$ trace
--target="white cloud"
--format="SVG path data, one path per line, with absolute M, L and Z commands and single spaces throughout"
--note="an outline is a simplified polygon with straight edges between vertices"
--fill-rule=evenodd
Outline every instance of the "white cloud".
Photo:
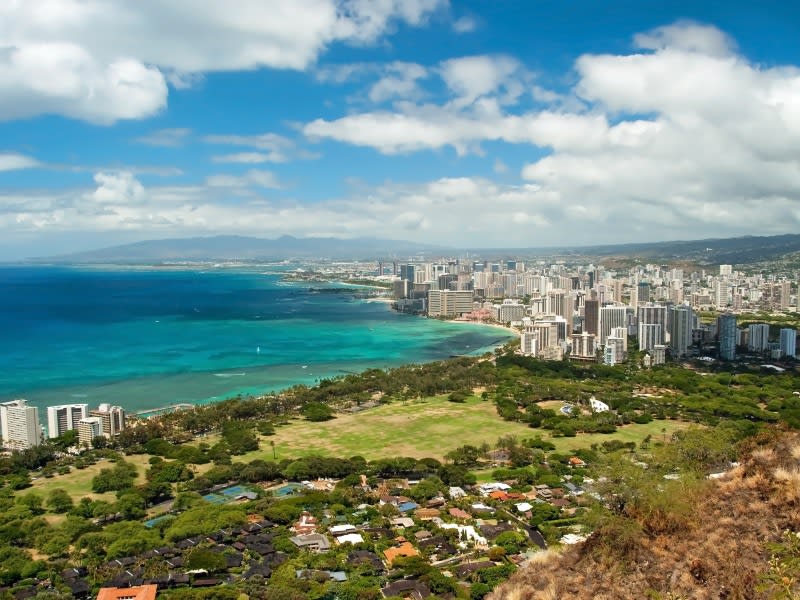
M 714 27 L 688 22 L 680 22 L 670 25 L 659 27 L 648 32 L 635 35 L 634 42 L 637 47 L 649 50 L 664 50 L 668 48 L 675 49 L 713 56 L 724 56 L 732 54 L 736 47 L 735 41 L 723 32 Z
M 509 170 L 508 166 L 500 159 L 496 159 L 493 165 L 493 171 L 498 174 L 506 174 Z
M 557 198 L 564 207 L 562 224 L 573 229 L 581 222 L 596 240 L 604 224 L 629 240 L 706 235 L 796 231 L 800 222 L 800 69 L 793 65 L 768 67 L 752 63 L 736 51 L 734 42 L 716 28 L 681 22 L 634 37 L 635 51 L 624 55 L 583 55 L 574 63 L 578 79 L 570 95 L 552 93 L 526 80 L 512 59 L 487 61 L 487 57 L 469 57 L 443 63 L 440 72 L 452 91 L 454 98 L 441 104 L 396 103 L 395 110 L 358 112 L 333 120 L 318 119 L 305 125 L 304 132 L 313 139 L 333 139 L 394 154 L 453 147 L 457 153 L 480 152 L 481 142 L 501 142 L 531 146 L 537 156 L 522 169 L 522 176 L 538 187 L 537 197 Z M 525 85 L 532 98 L 551 107 L 525 111 L 503 98 L 505 81 Z M 516 223 L 534 223 L 537 218 L 524 208 L 508 213 Z
M 219 155 L 212 157 L 212 161 L 216 163 L 230 163 L 253 164 L 257 164 L 269 162 L 281 162 L 283 161 L 281 156 L 257 152 L 244 152 L 242 153 L 238 153 L 222 155 Z
M 414 63 L 395 62 L 385 66 L 386 74 L 370 88 L 368 96 L 371 101 L 378 103 L 395 98 L 411 99 L 420 96 L 420 90 L 417 80 L 424 79 L 428 74 L 427 69 Z
M 5 40 L 0 34 L 0 47 L 6 46 L 7 50 L 0 53 L 0 119 L 11 119 L 46 113 L 56 113 L 100 124 L 108 124 L 120 119 L 140 118 L 156 114 L 166 105 L 167 87 L 164 77 L 157 68 L 148 66 L 137 60 L 122 57 L 105 62 L 99 61 L 77 44 L 61 42 L 30 42 L 16 47 L 14 40 Z
M 137 142 L 147 145 L 159 147 L 170 147 L 174 148 L 183 146 L 187 139 L 191 134 L 191 129 L 187 128 L 168 128 L 154 131 L 147 135 L 136 138 Z
M 569 93 L 550 98 L 552 106 L 523 104 L 535 91 L 520 68 L 503 76 L 454 62 L 449 70 L 451 95 L 439 104 L 394 100 L 391 109 L 365 111 L 330 120 L 318 119 L 302 127 L 307 136 L 365 146 L 387 154 L 454 148 L 458 153 L 479 152 L 482 142 L 515 144 L 519 153 L 531 151 L 519 185 L 505 185 L 479 177 L 450 177 L 413 183 L 356 184 L 343 197 L 304 203 L 267 190 L 280 183 L 270 171 L 252 170 L 240 175 L 215 175 L 193 186 L 143 186 L 129 173 L 100 173 L 93 189 L 54 195 L 48 192 L 0 196 L 0 236 L 33 231 L 137 231 L 148 237 L 220 232 L 276 236 L 281 234 L 354 236 L 374 234 L 463 246 L 542 246 L 795 232 L 800 226 L 800 73 L 795 66 L 762 67 L 749 61 L 717 30 L 684 24 L 638 36 L 635 48 L 625 55 L 584 55 L 575 62 L 576 85 Z M 294 142 L 275 134 L 210 136 L 206 142 L 237 147 L 241 164 L 259 164 L 263 157 L 294 155 Z M 519 80 L 525 92 L 512 103 L 505 81 Z M 540 90 L 540 103 L 549 101 Z
M 165 108 L 167 100 L 167 79 L 178 88 L 189 86 L 206 72 L 271 68 L 303 70 L 309 67 L 328 46 L 336 42 L 371 44 L 391 30 L 397 21 L 421 27 L 429 16 L 447 4 L 445 0 L 238 0 L 233 11 L 226 0 L 82 0 L 26 0 L 0 3 L 0 119 L 13 119 L 45 113 L 56 113 L 101 124 L 150 116 Z
M 477 29 L 477 23 L 475 19 L 471 17 L 467 16 L 463 16 L 453 22 L 452 27 L 454 32 L 461 34 L 473 32 Z
M 85 194 L 84 198 L 100 205 L 126 205 L 143 203 L 146 199 L 145 189 L 130 171 L 102 172 L 95 175 L 94 180 L 98 187 L 93 192 Z
M 253 186 L 272 189 L 279 189 L 283 187 L 279 182 L 274 173 L 264 170 L 254 170 L 248 170 L 245 174 L 239 176 L 224 174 L 213 175 L 206 178 L 206 185 L 213 188 L 228 188 L 234 190 Z
M 34 158 L 22 154 L 14 153 L 6 153 L 0 152 L 0 172 L 38 167 L 40 165 L 39 161 Z
M 480 98 L 497 92 L 503 88 L 502 103 L 513 103 L 524 90 L 523 83 L 527 76 L 521 64 L 514 58 L 501 55 L 479 55 L 452 59 L 443 62 L 440 66 L 440 73 L 447 86 L 457 95 L 456 103 L 460 106 L 471 104 Z
M 285 163 L 295 159 L 311 159 L 318 158 L 318 155 L 297 147 L 296 142 L 281 135 L 269 132 L 262 134 L 251 135 L 225 134 L 207 135 L 202 139 L 208 144 L 224 146 L 239 146 L 251 148 L 260 152 L 244 152 L 213 156 L 212 161 L 219 163 L 232 163 L 255 164 L 268 162 L 273 163 Z

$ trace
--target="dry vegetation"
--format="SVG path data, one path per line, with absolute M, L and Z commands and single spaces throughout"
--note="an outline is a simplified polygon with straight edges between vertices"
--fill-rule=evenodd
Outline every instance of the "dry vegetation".
M 768 569 L 771 554 L 768 544 L 780 542 L 784 531 L 800 531 L 800 435 L 795 433 L 777 433 L 773 431 L 753 440 L 743 452 L 741 464 L 720 480 L 706 482 L 686 491 L 689 497 L 675 498 L 674 510 L 662 508 L 649 514 L 627 515 L 625 519 L 609 519 L 583 544 L 537 562 L 522 570 L 488 596 L 489 600 L 547 600 L 566 599 L 587 600 L 654 599 L 739 600 L 761 598 L 797 598 L 797 573 L 780 578 L 792 588 L 790 594 L 778 595 L 763 578 Z M 693 507 L 690 513 L 684 510 L 687 504 Z

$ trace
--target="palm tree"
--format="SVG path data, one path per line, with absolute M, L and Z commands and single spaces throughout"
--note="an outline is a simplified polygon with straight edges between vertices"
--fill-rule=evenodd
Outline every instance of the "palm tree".
M 275 441 L 274 440 L 270 440 L 270 446 L 272 447 L 273 455 L 273 459 L 277 460 L 276 459 Z

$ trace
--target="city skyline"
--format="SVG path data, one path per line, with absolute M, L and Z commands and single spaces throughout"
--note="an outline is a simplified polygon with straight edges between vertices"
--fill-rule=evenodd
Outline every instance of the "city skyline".
M 55 0 L 12 3 L 0 8 L 0 130 L 0 260 L 67 253 L 140 240 L 225 234 L 355 237 L 373 236 L 458 246 L 537 247 L 561 245 L 568 239 L 594 244 L 790 233 L 800 225 L 800 180 L 794 158 L 800 143 L 800 52 L 791 41 L 800 19 L 783 3 L 729 2 L 723 14 L 712 7 L 677 1 L 642 7 L 615 0 L 599 8 L 586 0 L 556 7 L 514 1 L 498 6 L 441 0 L 375 3 L 340 0 L 240 2 L 235 9 L 213 0 L 187 6 L 177 0 L 159 4 Z

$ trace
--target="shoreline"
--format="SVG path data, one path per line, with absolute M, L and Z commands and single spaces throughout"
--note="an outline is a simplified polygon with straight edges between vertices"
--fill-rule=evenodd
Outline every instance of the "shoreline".
M 349 361 L 322 365 L 294 363 L 290 365 L 236 366 L 208 371 L 166 375 L 170 379 L 174 377 L 191 378 L 189 388 L 183 388 L 179 382 L 167 383 L 173 393 L 164 396 L 159 390 L 161 376 L 138 378 L 118 381 L 104 380 L 91 385 L 68 384 L 53 390 L 43 389 L 16 394 L 30 399 L 42 412 L 42 407 L 57 404 L 60 400 L 52 395 L 68 396 L 75 401 L 92 403 L 108 395 L 129 395 L 132 386 L 148 391 L 141 394 L 161 397 L 156 407 L 130 402 L 121 397 L 120 404 L 131 414 L 174 404 L 187 404 L 202 406 L 242 396 L 262 397 L 280 393 L 296 385 L 317 386 L 320 380 L 347 374 L 359 374 L 372 368 L 389 369 L 421 362 L 413 359 L 398 362 L 388 359 L 377 361 L 366 361 L 355 364 Z M 519 333 L 500 324 L 475 321 L 438 320 L 425 318 L 435 330 L 437 326 L 430 322 L 435 320 L 439 323 L 480 326 L 486 338 L 486 326 L 504 330 L 504 334 L 483 341 L 489 342 L 479 347 L 474 345 L 462 354 L 457 354 L 458 349 L 448 356 L 420 361 L 427 362 L 452 359 L 457 356 L 472 356 L 477 358 L 510 342 Z M 361 301 L 375 303 L 387 311 L 391 311 L 390 305 L 393 301 L 388 298 L 369 298 Z M 207 385 L 201 392 L 190 384 L 206 378 Z M 214 383 L 219 383 L 224 389 L 215 389 Z M 235 384 L 229 388 L 223 382 Z M 253 382 L 253 375 L 259 380 Z
M 522 331 L 513 327 L 497 323 L 491 323 L 482 321 L 460 320 L 454 319 L 450 322 L 459 323 L 470 324 L 486 326 L 504 330 L 518 337 Z

